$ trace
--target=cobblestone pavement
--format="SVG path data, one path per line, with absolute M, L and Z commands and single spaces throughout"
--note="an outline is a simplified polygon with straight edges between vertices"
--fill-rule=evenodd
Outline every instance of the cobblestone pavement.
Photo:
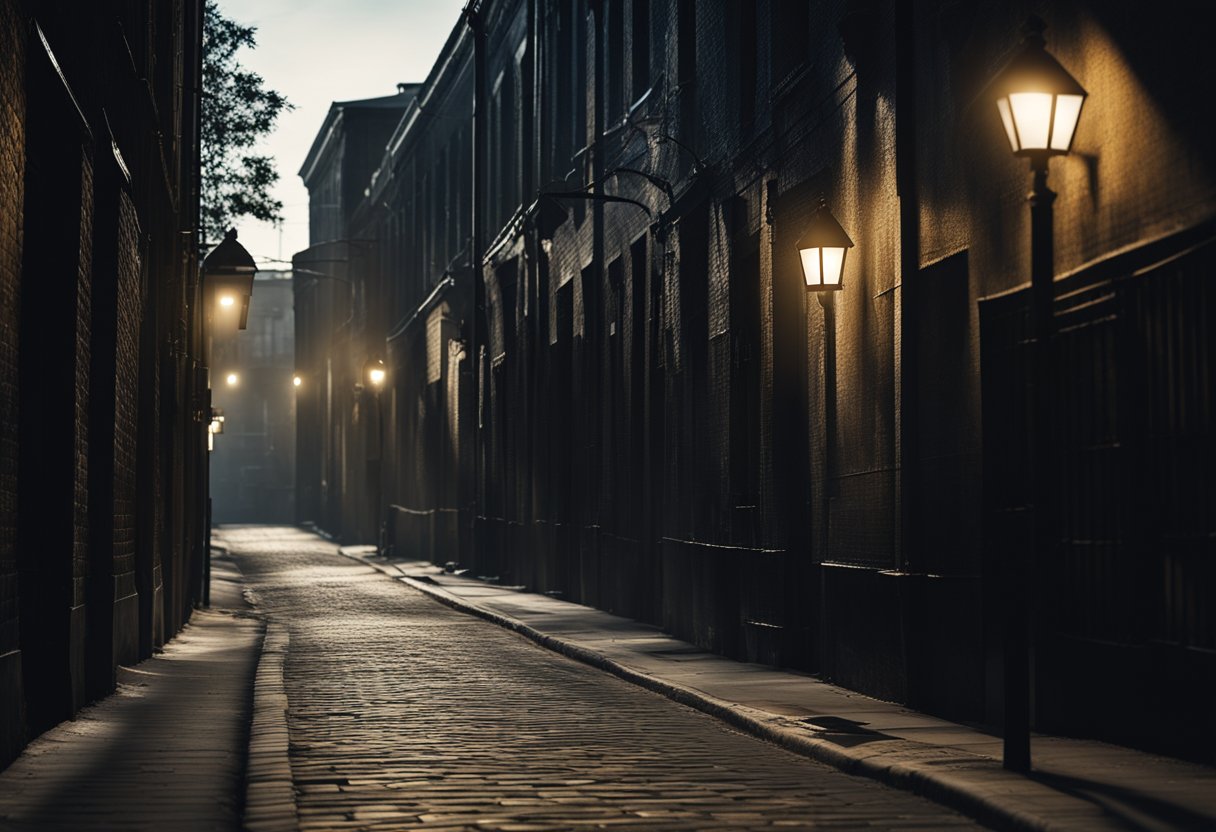
M 290 647 L 285 668 L 291 762 L 302 829 L 479 829 L 530 830 L 632 827 L 642 829 L 869 828 L 936 829 L 974 826 L 972 822 L 926 800 L 827 767 L 735 731 L 715 719 L 550 652 L 482 620 L 455 612 L 372 570 L 337 555 L 335 545 L 291 528 L 228 528 L 223 534 L 265 612 L 290 630 Z

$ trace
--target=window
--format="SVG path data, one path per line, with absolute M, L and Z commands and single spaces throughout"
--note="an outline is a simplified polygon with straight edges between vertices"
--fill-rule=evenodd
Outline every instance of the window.
M 650 51 L 651 43 L 650 20 L 650 0 L 632 0 L 631 50 L 632 62 L 632 97 L 635 102 L 650 88 Z
M 694 149 L 700 145 L 700 126 L 698 122 L 696 76 L 697 49 L 696 6 L 694 0 L 679 0 L 677 12 L 677 70 L 679 94 L 679 118 L 681 141 Z M 681 153 L 682 167 L 685 174 L 691 167 L 692 161 L 687 153 Z
M 553 51 L 553 61 L 549 68 L 549 74 L 552 79 L 555 107 L 551 117 L 553 128 L 553 156 L 551 162 L 550 178 L 564 178 L 569 168 L 570 159 L 576 147 L 573 135 L 573 111 L 574 65 L 574 37 L 573 32 L 575 16 L 572 2 L 558 3 L 556 18 L 556 47 Z
M 528 89 L 525 71 L 526 41 L 521 41 L 517 48 L 513 71 L 512 97 L 509 104 L 512 122 L 510 195 L 508 209 L 508 215 L 512 214 L 523 202 L 525 190 L 531 167 L 528 137 L 524 130 L 529 126 L 530 110 L 526 107 L 524 91 Z M 513 93 L 516 89 L 520 90 L 519 94 Z
M 736 239 L 733 247 L 730 280 L 730 313 L 732 368 L 730 413 L 730 488 L 733 504 L 750 522 L 740 524 L 750 532 L 737 542 L 754 545 L 754 508 L 759 498 L 759 470 L 756 462 L 760 457 L 760 424 L 759 403 L 761 399 L 760 368 L 761 335 L 760 330 L 760 246 L 758 233 Z
M 494 159 L 492 179 L 496 192 L 493 202 L 497 209 L 497 216 L 492 218 L 490 224 L 495 230 L 505 222 L 512 212 L 517 201 L 515 192 L 517 188 L 519 169 L 517 162 L 514 83 L 512 72 L 509 68 L 501 73 L 495 86 L 493 111 L 495 132 L 493 154 Z
M 774 85 L 780 84 L 804 62 L 809 35 L 810 22 L 809 15 L 809 5 L 807 0 L 773 0 L 772 11 L 772 52 L 773 70 L 772 77 Z
M 605 30 L 606 94 L 606 110 L 604 114 L 604 128 L 609 129 L 616 124 L 624 112 L 625 105 L 623 99 L 624 73 L 624 47 L 623 6 L 625 0 L 609 0 L 606 4 Z
M 630 301 L 631 311 L 629 323 L 629 437 L 631 481 L 640 484 L 645 476 L 645 414 L 644 401 L 646 376 L 645 372 L 646 292 L 648 238 L 644 235 L 630 247 Z M 633 518 L 644 517 L 643 488 L 635 487 L 626 509 Z
M 574 128 L 572 150 L 571 156 L 587 145 L 587 65 L 586 19 L 587 15 L 585 0 L 573 0 L 574 16 L 572 31 L 573 54 L 574 58 L 573 86 L 570 93 Z
M 677 36 L 677 57 L 678 83 L 682 85 L 694 82 L 696 71 L 696 24 L 695 15 L 696 7 L 695 0 L 679 0 L 678 11 Z
M 736 0 L 736 30 L 738 40 L 736 52 L 739 112 L 739 123 L 744 136 L 750 134 L 755 115 L 755 103 L 758 68 L 757 61 L 757 16 L 756 6 L 753 0 Z

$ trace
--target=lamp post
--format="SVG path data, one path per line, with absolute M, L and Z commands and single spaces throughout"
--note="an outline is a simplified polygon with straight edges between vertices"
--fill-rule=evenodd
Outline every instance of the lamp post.
M 385 545 L 382 514 L 383 490 L 383 440 L 384 436 L 382 407 L 380 395 L 387 381 L 387 369 L 382 359 L 369 359 L 364 365 L 362 377 L 365 388 L 371 390 L 375 401 L 377 436 L 377 461 L 375 483 L 374 521 L 377 538 L 377 550 L 379 554 L 385 554 Z
M 217 424 L 212 418 L 210 369 L 215 332 L 235 332 L 246 328 L 250 301 L 257 266 L 251 255 L 237 240 L 237 230 L 230 229 L 221 242 L 205 258 L 201 266 L 201 290 L 204 320 L 203 376 L 206 380 L 206 388 L 197 392 L 201 400 L 196 410 L 196 419 L 206 426 L 208 451 L 212 450 L 214 434 L 222 432 L 223 421 L 222 410 Z M 203 603 L 206 607 L 210 605 L 210 552 L 211 500 L 209 489 L 209 453 L 206 464 L 202 466 L 205 552 L 200 565 Z M 240 379 L 234 371 L 227 375 L 227 383 L 234 387 Z
M 1045 49 L 1045 22 L 1032 15 L 1025 23 L 1023 43 L 990 84 L 989 91 L 995 102 L 1014 155 L 1029 159 L 1032 173 L 1032 191 L 1028 194 L 1031 216 L 1031 280 L 1030 325 L 1032 342 L 1031 373 L 1033 552 L 1008 566 L 1004 623 L 1004 768 L 1017 771 L 1030 770 L 1030 608 L 1032 604 L 1034 564 L 1053 546 L 1052 454 L 1050 444 L 1051 414 L 1051 341 L 1053 328 L 1054 274 L 1053 204 L 1056 194 L 1047 187 L 1048 161 L 1053 156 L 1068 154 L 1087 92 Z
M 843 289 L 844 266 L 848 250 L 855 245 L 828 208 L 825 200 L 821 198 L 809 222 L 807 229 L 796 244 L 807 292 L 816 294 L 824 313 L 824 406 L 825 456 L 824 461 L 826 489 L 823 497 L 826 516 L 827 502 L 834 494 L 836 486 L 836 415 L 837 405 L 836 382 L 836 327 L 834 303 L 835 293 Z

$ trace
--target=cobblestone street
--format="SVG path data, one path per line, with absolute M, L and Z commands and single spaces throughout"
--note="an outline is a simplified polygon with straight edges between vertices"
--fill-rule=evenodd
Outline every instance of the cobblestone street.
M 290 528 L 233 528 L 224 536 L 264 612 L 290 632 L 290 646 L 284 674 L 289 707 L 290 757 L 303 829 L 546 829 L 630 826 L 643 829 L 856 828 L 938 829 L 973 825 L 969 821 L 926 800 L 839 772 L 728 728 L 717 720 L 548 651 L 487 622 L 454 611 L 366 567 L 338 556 L 334 545 Z

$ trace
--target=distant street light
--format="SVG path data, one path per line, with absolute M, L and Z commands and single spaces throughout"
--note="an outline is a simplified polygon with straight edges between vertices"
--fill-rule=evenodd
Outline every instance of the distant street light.
M 381 554 L 387 554 L 386 545 L 386 532 L 383 516 L 383 459 L 384 447 L 383 411 L 380 394 L 387 379 L 387 371 L 384 360 L 379 359 L 369 359 L 363 366 L 363 377 L 366 387 L 372 391 L 375 402 L 375 409 L 377 444 L 377 461 L 376 484 L 374 503 L 374 514 L 377 537 L 377 551 Z
M 293 374 L 292 383 L 294 387 L 299 388 L 302 386 L 303 381 L 302 377 L 298 374 L 294 375 Z
M 236 386 L 239 382 L 239 378 L 238 374 L 234 372 L 227 373 L 226 380 L 228 386 Z
M 377 359 L 373 359 L 365 363 L 364 368 L 364 378 L 366 383 L 373 391 L 378 393 L 383 387 L 387 377 L 387 371 L 383 360 Z
M 843 288 L 842 281 L 846 251 L 855 245 L 836 219 L 827 208 L 826 201 L 821 198 L 818 207 L 812 216 L 806 231 L 796 244 L 799 251 L 802 270 L 807 291 L 839 290 Z
M 1007 564 L 1006 605 L 1004 617 L 1004 768 L 1027 772 L 1031 766 L 1030 737 L 1030 621 L 1036 558 L 1047 558 L 1052 545 L 1053 527 L 1051 424 L 1051 341 L 1053 332 L 1054 274 L 1053 204 L 1056 194 L 1046 187 L 1049 158 L 1069 153 L 1087 91 L 1045 50 L 1044 21 L 1031 15 L 1024 27 L 1024 41 L 1015 55 L 1003 66 L 987 89 L 994 99 L 1014 155 L 1029 158 L 1034 182 L 1028 198 L 1031 212 L 1031 270 L 1030 325 L 1033 344 L 1029 396 L 1031 404 L 1033 540 L 1030 554 Z

